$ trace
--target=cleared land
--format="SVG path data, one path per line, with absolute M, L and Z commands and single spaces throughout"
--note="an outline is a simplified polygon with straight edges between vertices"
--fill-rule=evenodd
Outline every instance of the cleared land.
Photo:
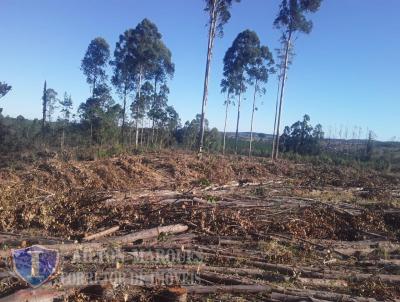
M 96 161 L 63 162 L 55 158 L 45 158 L 19 166 L 18 170 L 9 168 L 0 170 L 1 281 L 0 294 L 6 302 L 33 294 L 26 285 L 10 274 L 9 249 L 36 244 L 59 248 L 62 260 L 58 276 L 35 293 L 39 301 L 51 301 L 56 297 L 70 301 L 214 301 L 359 301 L 392 300 L 400 297 L 400 176 L 341 166 L 298 164 L 288 161 L 271 162 L 267 159 L 212 156 L 205 156 L 201 161 L 193 154 L 177 152 L 165 152 L 148 155 L 126 156 Z M 102 260 L 101 255 L 114 255 Z

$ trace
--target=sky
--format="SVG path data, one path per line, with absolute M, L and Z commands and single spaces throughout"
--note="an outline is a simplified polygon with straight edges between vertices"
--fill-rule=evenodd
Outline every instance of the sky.
M 180 115 L 183 123 L 194 118 L 201 109 L 207 47 L 207 20 L 203 0 L 0 0 L 0 80 L 12 85 L 12 91 L 0 100 L 4 115 L 41 118 L 41 98 L 44 81 L 62 97 L 65 91 L 71 94 L 76 108 L 90 96 L 90 89 L 80 69 L 80 64 L 88 45 L 93 38 L 100 36 L 105 38 L 113 51 L 119 35 L 129 28 L 133 28 L 145 17 L 157 24 L 165 43 L 171 49 L 176 70 L 174 77 L 169 83 L 170 89 L 169 103 L 173 105 Z M 347 130 L 349 139 L 362 128 L 361 136 L 365 137 L 368 129 L 373 131 L 379 140 L 400 140 L 400 86 L 398 72 L 400 68 L 400 20 L 398 16 L 400 0 L 324 0 L 319 12 L 310 16 L 315 25 L 310 35 L 298 35 L 295 44 L 295 57 L 289 72 L 283 107 L 282 127 L 301 119 L 304 114 L 310 114 L 312 124 L 321 123 L 326 134 L 338 137 Z M 224 123 L 224 96 L 220 91 L 224 55 L 238 33 L 246 29 L 252 29 L 259 35 L 261 42 L 272 50 L 279 46 L 278 40 L 280 33 L 272 25 L 279 6 L 279 0 L 242 0 L 241 4 L 235 4 L 231 12 L 232 16 L 224 31 L 224 36 L 216 40 L 211 70 L 209 99 L 207 115 L 211 126 L 222 130 Z M 254 127 L 256 132 L 272 133 L 277 87 L 276 77 L 272 76 L 266 86 L 267 94 L 259 98 Z M 252 96 L 250 88 L 243 103 L 239 131 L 249 131 Z M 228 131 L 234 131 L 236 123 L 236 107 L 229 111 Z

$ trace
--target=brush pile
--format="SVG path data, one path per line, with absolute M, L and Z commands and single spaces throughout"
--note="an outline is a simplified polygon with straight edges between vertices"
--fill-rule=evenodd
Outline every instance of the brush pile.
M 32 290 L 10 272 L 9 250 L 35 244 L 58 249 L 62 259 L 58 274 L 48 283 L 35 292 L 35 301 L 217 301 L 345 301 L 393 300 L 400 297 L 400 215 L 398 189 L 399 178 L 356 169 L 300 165 L 284 161 L 273 163 L 261 159 L 229 158 L 210 156 L 201 161 L 192 154 L 163 154 L 147 156 L 129 156 L 91 162 L 61 162 L 51 159 L 19 171 L 1 170 L 0 175 L 0 234 L 1 250 L 0 301 L 29 301 Z

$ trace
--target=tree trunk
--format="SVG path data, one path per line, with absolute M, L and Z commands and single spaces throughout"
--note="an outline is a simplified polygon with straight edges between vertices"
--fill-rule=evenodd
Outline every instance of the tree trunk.
M 227 118 L 228 114 L 229 100 L 229 92 L 228 95 L 226 103 L 225 121 L 224 126 L 223 143 L 223 148 L 222 152 L 225 156 L 226 139 L 226 134 Z
M 140 101 L 141 95 L 141 90 L 142 74 L 143 72 L 142 67 L 140 67 L 139 78 L 138 93 L 138 97 Z M 138 147 L 138 137 L 139 133 L 138 124 L 138 116 L 136 119 L 136 132 L 135 143 L 135 147 Z M 137 111 L 139 110 L 138 108 Z
M 154 106 L 158 105 L 157 104 L 157 79 L 155 79 L 154 82 L 154 98 L 153 103 L 154 101 Z M 154 144 L 154 130 L 155 122 L 153 117 L 152 120 L 152 130 L 151 143 Z
M 251 157 L 252 151 L 253 132 L 253 125 L 255 109 L 256 97 L 257 90 L 257 86 L 258 84 L 256 79 L 254 90 L 253 103 L 252 109 L 251 122 L 250 134 L 249 151 L 249 157 Z
M 208 45 L 207 56 L 205 76 L 204 83 L 204 87 L 202 104 L 201 119 L 200 129 L 199 142 L 199 153 L 201 154 L 203 150 L 204 137 L 205 125 L 205 113 L 207 104 L 208 94 L 208 85 L 210 73 L 211 61 L 216 29 L 217 9 L 215 5 L 215 1 L 213 1 L 212 8 L 210 12 L 210 24 L 208 38 Z
M 238 139 L 239 133 L 238 135 L 239 127 L 240 113 L 241 97 L 241 91 L 242 93 L 241 89 L 239 93 L 238 105 L 237 122 L 236 128 L 235 143 L 235 154 L 237 154 L 238 148 Z
M 141 123 L 141 130 L 140 141 L 140 145 L 143 146 L 143 142 L 144 128 L 144 123 L 142 118 Z
M 289 36 L 287 42 L 285 53 L 285 61 L 283 69 L 282 80 L 280 95 L 279 109 L 278 113 L 278 117 L 276 131 L 275 155 L 273 159 L 277 159 L 279 155 L 279 144 L 280 136 L 279 138 L 280 132 L 279 130 L 280 126 L 281 116 L 282 106 L 284 94 L 284 89 L 285 87 L 287 70 L 289 57 L 289 53 L 291 41 L 292 32 L 289 32 Z
M 126 101 L 127 89 L 126 84 L 124 89 L 123 106 L 123 114 L 122 118 L 121 135 L 121 144 L 124 145 L 124 135 L 125 127 L 126 109 Z
M 277 122 L 278 107 L 279 101 L 279 97 L 281 82 L 281 72 L 280 75 L 278 77 L 278 86 L 276 99 L 275 110 L 274 124 L 272 140 L 272 149 L 271 156 L 272 160 L 274 157 L 276 145 L 275 147 L 276 126 Z
M 42 108 L 42 137 L 43 141 L 45 137 L 45 129 L 46 117 L 47 111 L 46 113 L 47 107 L 47 83 L 45 80 L 44 87 L 43 97 Z
M 90 122 L 90 144 L 92 147 L 93 143 L 93 128 L 92 119 Z
M 152 121 L 152 130 L 151 143 L 154 144 L 155 127 L 155 123 L 153 118 Z

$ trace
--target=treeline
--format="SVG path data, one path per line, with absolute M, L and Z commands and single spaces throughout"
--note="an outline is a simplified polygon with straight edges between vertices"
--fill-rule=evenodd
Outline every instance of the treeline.
M 87 100 L 79 104 L 77 112 L 73 112 L 73 98 L 67 92 L 60 98 L 55 90 L 44 84 L 42 99 L 42 115 L 41 120 L 28 121 L 19 116 L 16 120 L 3 118 L 0 131 L 1 149 L 10 150 L 23 146 L 54 147 L 63 150 L 68 147 L 83 146 L 92 147 L 115 146 L 122 149 L 135 148 L 162 147 L 176 145 L 186 148 L 218 152 L 233 152 L 237 154 L 260 155 L 270 154 L 274 160 L 280 152 L 315 152 L 316 146 L 315 141 L 303 140 L 299 145 L 289 138 L 295 134 L 285 132 L 281 136 L 280 129 L 284 93 L 288 69 L 293 59 L 294 47 L 293 43 L 298 33 L 311 33 L 312 22 L 307 18 L 307 14 L 317 12 L 323 0 L 282 0 L 273 26 L 281 32 L 280 46 L 275 60 L 269 47 L 262 44 L 256 32 L 247 29 L 238 34 L 225 54 L 221 91 L 225 96 L 225 126 L 222 135 L 216 128 L 210 129 L 205 114 L 208 98 L 208 84 L 211 71 L 211 62 L 216 38 L 223 36 L 223 29 L 231 17 L 230 11 L 233 4 L 241 0 L 204 0 L 206 12 L 208 16 L 208 47 L 201 113 L 193 120 L 182 125 L 178 114 L 168 99 L 169 92 L 168 81 L 173 78 L 175 71 L 172 55 L 156 25 L 148 19 L 144 19 L 134 28 L 128 29 L 118 37 L 113 54 L 108 43 L 104 38 L 98 37 L 91 41 L 81 63 L 81 69 L 90 88 L 90 95 Z M 267 146 L 253 141 L 253 126 L 259 98 L 266 93 L 268 80 L 276 73 L 278 77 L 278 89 L 275 114 L 273 140 Z M 249 91 L 252 96 L 250 128 L 250 140 L 242 143 L 239 138 L 240 116 L 245 94 Z M 226 128 L 230 106 L 237 106 L 236 123 L 236 133 L 234 141 L 226 137 Z M 4 83 L 0 83 L 0 97 L 5 95 L 12 87 Z M 261 153 L 259 148 L 265 148 Z

